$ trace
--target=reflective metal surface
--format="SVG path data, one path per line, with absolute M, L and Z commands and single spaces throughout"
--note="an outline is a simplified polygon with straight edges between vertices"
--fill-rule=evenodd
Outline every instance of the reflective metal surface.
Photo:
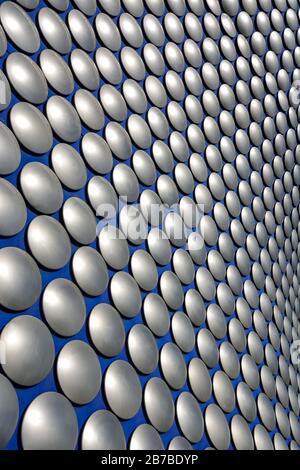
M 49 449 L 246 449 L 296 449 L 300 446 L 299 407 L 299 232 L 300 171 L 299 120 L 299 15 L 297 1 L 177 0 L 46 0 L 4 1 L 0 5 L 0 361 L 0 448 Z

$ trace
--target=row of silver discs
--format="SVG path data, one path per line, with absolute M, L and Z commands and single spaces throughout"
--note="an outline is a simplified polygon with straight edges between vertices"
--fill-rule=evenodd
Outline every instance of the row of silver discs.
M 0 78 L 5 97 L 0 107 L 0 168 L 0 288 L 1 320 L 9 313 L 23 312 L 4 324 L 0 338 L 6 354 L 0 377 L 0 447 L 5 447 L 19 426 L 23 449 L 137 449 L 188 449 L 206 442 L 215 449 L 297 449 L 300 444 L 299 406 L 300 373 L 291 356 L 291 346 L 300 336 L 299 257 L 300 110 L 293 85 L 300 77 L 299 5 L 296 0 L 113 0 L 21 0 L 1 2 L 0 11 L 0 54 L 3 65 Z M 185 208 L 202 204 L 204 212 L 200 225 L 202 237 L 174 237 L 175 227 L 188 225 Z M 100 206 L 108 204 L 117 209 L 119 196 L 128 202 L 120 211 L 120 228 L 109 225 L 96 234 Z M 88 410 L 80 441 L 76 409 L 97 400 L 103 393 L 109 409 Z M 35 397 L 22 416 L 13 383 L 35 390 Z M 178 204 L 180 213 L 168 215 L 163 226 L 154 223 L 151 207 Z M 132 214 L 142 214 L 145 236 L 130 237 Z M 57 391 L 38 387 L 52 370 L 56 358 Z M 127 437 L 124 420 L 133 420 L 135 431 Z M 54 340 L 58 336 L 66 339 L 59 351 Z M 48 271 L 55 274 L 50 282 L 44 282 Z M 140 417 L 143 402 L 146 419 Z M 106 358 L 113 358 L 105 370 Z M 86 324 L 88 339 L 82 333 Z

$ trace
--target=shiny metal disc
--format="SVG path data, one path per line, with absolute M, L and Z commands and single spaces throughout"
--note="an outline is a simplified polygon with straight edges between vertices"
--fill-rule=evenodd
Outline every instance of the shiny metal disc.
M 27 218 L 27 212 L 25 204 L 23 198 L 17 189 L 9 182 L 2 178 L 0 178 L 0 201 L 1 199 L 0 208 L 0 236 L 10 237 L 20 232 L 23 228 L 26 222 Z
M 107 410 L 97 410 L 89 417 L 84 426 L 81 439 L 81 446 L 82 450 L 125 450 L 126 446 L 125 436 L 121 424 L 114 414 Z
M 81 134 L 81 125 L 79 117 L 75 109 L 69 101 L 62 97 L 56 95 L 51 97 L 48 101 L 46 107 L 46 111 L 47 117 L 52 128 L 59 138 L 64 142 L 68 143 L 72 143 L 78 140 Z
M 175 451 L 182 450 L 192 450 L 193 448 L 191 444 L 190 444 L 188 440 L 181 436 L 176 436 L 170 441 L 168 449 L 171 450 L 177 450 Z
M 168 342 L 170 343 L 165 343 L 161 350 L 160 355 L 160 365 L 165 379 L 170 386 L 171 387 L 177 390 L 181 389 L 185 383 L 187 378 L 187 371 L 186 366 L 183 355 L 178 347 L 174 343 Z
M 43 214 L 52 214 L 56 212 L 61 208 L 63 201 L 63 191 L 59 180 L 53 171 L 47 166 L 38 162 L 32 162 L 24 166 L 20 174 L 20 183 L 23 195 L 29 204 L 37 211 Z
M 207 367 L 201 359 L 197 358 L 193 358 L 189 364 L 188 371 L 188 375 L 189 381 L 192 391 L 195 396 L 199 401 L 204 402 L 208 401 L 211 395 L 212 391 L 212 386 L 210 376 L 208 372 Z
M 67 230 L 74 240 L 83 245 L 87 245 L 91 243 L 95 240 L 96 236 L 96 222 L 95 217 L 90 207 L 83 200 L 79 198 L 74 197 L 68 199 L 65 203 L 63 207 L 62 212 L 64 224 Z
M 59 384 L 64 394 L 73 402 L 77 404 L 83 404 L 88 403 L 94 399 L 100 390 L 102 376 L 101 367 L 97 355 L 89 345 L 82 341 L 75 340 L 66 344 L 61 350 L 58 356 L 56 368 Z
M 201 410 L 199 405 L 193 395 L 188 392 L 182 392 L 177 399 L 176 406 L 176 415 L 181 429 L 185 437 L 192 443 L 199 442 L 202 437 L 204 430 L 204 422 Z
M 133 363 L 137 370 L 145 374 L 149 374 L 153 372 L 157 366 L 159 356 L 155 338 L 149 329 L 144 325 L 138 324 L 133 326 L 128 334 L 127 343 L 129 354 Z
M 218 371 L 214 374 L 213 381 L 213 390 L 216 400 L 219 405 L 226 413 L 230 413 L 234 409 L 235 403 L 235 395 L 233 387 L 231 382 L 227 375 L 222 371 Z
M 143 290 L 150 291 L 156 287 L 158 280 L 158 275 L 156 265 L 152 257 L 146 251 L 142 250 L 136 250 L 132 256 L 130 262 L 132 274 L 136 281 Z
M 24 310 L 32 306 L 37 300 L 41 292 L 42 281 L 40 272 L 37 265 L 31 256 L 20 248 L 7 247 L 0 250 L 0 304 L 6 308 L 16 311 Z
M 46 49 L 42 51 L 39 60 L 41 69 L 49 84 L 54 90 L 60 94 L 67 95 L 71 93 L 74 89 L 74 81 L 73 76 L 68 66 L 58 53 L 50 49 Z
M 74 450 L 77 442 L 78 434 L 78 424 L 76 415 L 74 409 L 69 401 L 62 394 L 55 392 L 47 392 L 39 395 L 31 402 L 25 413 L 21 427 L 21 435 L 22 445 L 24 450 Z M 39 417 L 38 421 L 35 416 Z
M 1 395 L 0 418 L 2 424 L 1 428 L 0 437 L 0 447 L 4 448 L 9 441 L 16 428 L 17 423 L 19 415 L 19 402 L 14 388 L 10 382 L 5 376 L 1 374 L 0 377 L 0 391 Z
M 19 166 L 21 159 L 21 152 L 17 141 L 14 135 L 9 128 L 2 123 L 0 123 L 0 175 L 7 175 L 14 172 Z
M 130 441 L 129 450 L 163 450 L 164 448 L 163 443 L 159 434 L 151 425 L 147 424 L 140 424 L 134 431 L 131 437 Z
M 78 152 L 74 148 L 67 144 L 62 143 L 56 145 L 53 149 L 51 156 L 51 160 L 52 166 L 57 176 L 64 185 L 68 188 L 72 190 L 78 190 L 82 188 L 85 184 L 87 179 L 87 171 L 83 160 Z
M 51 128 L 45 116 L 35 107 L 28 103 L 20 102 L 15 104 L 11 111 L 10 118 L 12 129 L 17 138 L 24 147 L 31 152 L 38 154 L 43 154 L 49 151 L 53 143 L 53 136 Z
M 153 333 L 157 336 L 164 336 L 168 331 L 170 326 L 170 322 L 169 313 L 166 305 L 163 299 L 158 294 L 154 293 L 149 293 L 145 298 L 143 306 L 143 311 L 146 323 Z
M 193 327 L 189 317 L 182 312 L 176 312 L 172 318 L 172 332 L 176 343 L 180 348 L 183 352 L 187 353 L 192 351 L 195 345 L 195 336 Z
M 119 311 L 123 315 L 128 318 L 135 317 L 138 313 L 141 307 L 141 294 L 137 284 L 134 278 L 129 274 L 125 272 L 119 272 L 115 273 L 111 281 L 110 290 L 113 302 L 115 306 Z
M 177 276 L 173 272 L 169 271 L 165 271 L 160 278 L 160 287 L 162 295 L 164 299 L 167 304 L 171 309 L 176 310 L 182 306 L 183 302 L 183 293 L 181 285 L 179 280 Z
M 170 390 L 164 381 L 157 377 L 152 377 L 147 383 L 144 390 L 144 403 L 147 415 L 152 425 L 160 432 L 166 432 L 169 430 L 173 423 L 175 415 L 175 409 L 172 396 Z
M 36 63 L 24 54 L 17 52 L 10 54 L 6 62 L 6 71 L 11 84 L 17 92 L 21 95 L 24 100 L 34 104 L 40 104 L 46 101 L 48 94 L 48 87 L 44 75 Z
M 43 293 L 42 302 L 43 313 L 48 324 L 57 334 L 64 336 L 73 336 L 81 330 L 86 318 L 86 308 L 82 294 L 75 284 L 68 280 L 61 278 L 57 278 L 49 283 Z
M 76 282 L 84 293 L 94 297 L 102 294 L 106 290 L 108 283 L 108 274 L 106 265 L 101 255 L 94 249 L 90 247 L 80 247 L 75 253 L 72 260 L 72 269 Z
M 55 355 L 53 339 L 46 325 L 39 319 L 29 315 L 22 315 L 11 320 L 4 328 L 1 333 L 1 341 L 5 349 L 5 364 L 2 364 L 3 368 L 8 377 L 20 385 L 25 386 L 31 386 L 40 382 L 47 376 L 51 369 L 53 364 Z
M 5 32 L 14 44 L 23 51 L 29 54 L 37 52 L 40 46 L 40 39 L 39 34 L 35 25 L 29 16 L 22 7 L 11 1 L 7 1 L 2 4 L 0 10 L 0 19 Z
M 251 432 L 247 423 L 244 418 L 239 415 L 235 415 L 232 419 L 231 424 L 231 433 L 234 444 L 237 450 L 254 450 L 254 444 Z
M 49 269 L 56 270 L 62 268 L 69 261 L 71 254 L 71 245 L 69 237 L 66 231 L 60 223 L 54 218 L 47 216 L 38 216 L 29 225 L 27 233 L 28 244 L 33 255 L 40 264 Z
M 137 374 L 133 368 L 128 362 L 121 360 L 116 360 L 108 368 L 105 375 L 104 382 L 105 395 L 109 405 L 114 413 L 119 417 L 123 419 L 129 419 L 136 415 L 141 405 L 142 399 L 142 391 L 140 381 Z
M 208 435 L 212 443 L 216 449 L 221 450 L 227 450 L 230 444 L 230 432 L 228 424 L 226 419 L 223 413 L 219 407 L 215 404 L 211 404 L 206 408 L 205 415 L 205 424 Z
M 46 42 L 53 49 L 60 54 L 67 54 L 71 51 L 72 43 L 71 35 L 66 25 L 62 19 L 53 9 L 49 8 L 42 8 L 38 14 L 38 23 L 43 36 Z
M 110 305 L 101 303 L 95 306 L 91 312 L 89 318 L 89 332 L 93 343 L 99 352 L 104 355 L 110 357 L 118 355 L 121 351 L 125 342 L 125 332 L 123 322 L 117 311 Z

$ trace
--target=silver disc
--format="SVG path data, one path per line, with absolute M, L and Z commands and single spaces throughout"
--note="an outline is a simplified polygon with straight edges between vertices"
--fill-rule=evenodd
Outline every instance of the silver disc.
M 22 422 L 21 431 L 21 437 L 23 450 L 74 450 L 77 442 L 78 434 L 78 424 L 76 415 L 74 409 L 68 400 L 62 395 L 56 392 L 47 392 L 41 394 L 32 401 L 26 411 Z M 35 420 L 38 414 L 39 420 Z

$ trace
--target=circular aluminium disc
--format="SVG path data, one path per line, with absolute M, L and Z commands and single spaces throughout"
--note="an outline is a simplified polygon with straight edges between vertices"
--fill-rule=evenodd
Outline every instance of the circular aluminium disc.
M 74 49 L 70 56 L 70 61 L 73 72 L 75 76 L 82 86 L 88 90 L 93 91 L 97 89 L 99 84 L 100 78 L 99 73 L 95 64 L 86 52 L 80 49 Z
M 143 306 L 143 311 L 146 323 L 151 330 L 155 335 L 160 337 L 165 335 L 169 331 L 170 323 L 169 313 L 166 305 L 163 299 L 158 294 L 154 293 L 149 293 L 145 298 Z
M 24 54 L 18 52 L 14 52 L 8 56 L 6 63 L 6 73 L 11 84 L 18 93 L 24 100 L 33 104 L 40 104 L 46 101 L 48 94 L 48 87 L 44 75 L 36 63 Z
M 240 382 L 236 389 L 236 393 L 237 403 L 241 413 L 247 420 L 247 421 L 252 422 L 256 417 L 257 413 L 257 409 L 255 400 L 249 387 L 246 383 Z
M 127 79 L 123 84 L 122 91 L 127 104 L 135 113 L 142 114 L 146 111 L 147 107 L 147 101 L 146 96 L 143 90 L 138 83 L 131 79 Z
M 108 84 L 104 84 L 100 89 L 99 94 L 99 98 L 104 109 L 107 114 L 115 121 L 123 121 L 127 116 L 127 108 L 126 103 L 122 95 L 116 88 Z
M 198 358 L 193 358 L 189 364 L 188 371 L 188 375 L 189 381 L 192 391 L 195 396 L 199 401 L 204 402 L 208 401 L 211 395 L 212 391 L 212 386 L 211 379 L 206 366 L 202 360 Z
M 191 393 L 187 392 L 182 392 L 177 399 L 176 406 L 176 413 L 179 425 L 184 435 L 190 442 L 195 443 L 200 441 L 202 437 L 204 430 L 204 422 L 201 410 L 199 405 L 197 401 Z
M 164 446 L 161 438 L 159 434 L 154 427 L 148 424 L 140 424 L 134 431 L 131 437 L 129 447 L 130 450 L 163 450 Z
M 37 300 L 41 291 L 42 281 L 40 272 L 36 263 L 30 255 L 19 248 L 7 247 L 0 250 L 0 304 L 9 309 L 15 311 L 19 311 L 24 310 L 32 306 Z
M 121 37 L 118 29 L 113 21 L 107 14 L 103 13 L 99 13 L 96 18 L 95 22 L 95 26 L 99 37 L 104 46 L 115 52 L 120 48 L 121 44 Z M 104 1 L 108 4 L 107 0 Z M 119 13 L 114 13 L 117 14 Z
M 120 65 L 114 54 L 108 49 L 103 47 L 96 50 L 95 60 L 101 76 L 110 84 L 114 85 L 118 85 L 122 80 L 123 73 Z M 99 86 L 99 79 L 98 84 Z M 98 86 L 95 87 L 98 88 Z
M 0 420 L 2 424 L 0 434 L 0 447 L 4 448 L 9 441 L 13 434 L 16 428 L 17 423 L 19 416 L 19 403 L 18 398 L 16 392 L 14 388 L 10 382 L 4 375 L 0 374 L 0 393 L 2 398 L 0 408 Z
M 96 236 L 96 220 L 93 212 L 84 200 L 76 197 L 70 197 L 65 203 L 62 210 L 63 220 L 65 226 L 67 230 L 74 240 L 82 245 L 89 245 L 95 240 Z
M 82 188 L 86 183 L 87 177 L 87 172 L 86 167 L 80 155 L 74 148 L 67 144 L 62 143 L 56 145 L 53 150 L 51 156 L 51 160 L 52 166 L 57 176 L 64 185 L 68 188 L 72 190 L 78 190 Z
M 26 411 L 21 426 L 21 437 L 23 450 L 74 450 L 77 442 L 78 434 L 78 424 L 76 415 L 73 407 L 66 397 L 56 392 L 47 392 L 41 394 L 32 401 Z M 40 420 L 35 420 L 38 414 Z
M 53 171 L 48 166 L 38 162 L 32 162 L 24 166 L 20 174 L 20 183 L 23 195 L 29 204 L 37 211 L 43 214 L 52 214 L 56 212 L 61 208 L 63 201 L 63 191 L 59 180 Z
M 154 259 L 157 263 L 164 266 L 170 262 L 172 254 L 169 240 L 165 233 L 159 229 L 154 227 L 148 232 L 147 242 L 150 253 Z
M 126 442 L 124 432 L 121 424 L 115 415 L 107 410 L 98 410 L 91 415 L 86 422 L 83 429 L 81 441 L 81 446 L 82 450 L 126 450 Z
M 55 355 L 53 339 L 46 325 L 40 319 L 27 315 L 23 315 L 14 318 L 4 327 L 1 333 L 1 342 L 4 346 L 5 350 L 5 364 L 2 364 L 3 369 L 9 378 L 18 384 L 24 386 L 31 386 L 40 382 L 47 376 L 51 369 L 53 364 Z
M 90 132 L 85 134 L 81 142 L 83 156 L 88 164 L 96 173 L 103 174 L 109 173 L 111 171 L 113 164 L 113 160 L 111 151 L 107 143 L 102 137 L 95 133 Z
M 125 129 L 115 122 L 109 122 L 105 129 L 105 138 L 111 150 L 116 157 L 122 160 L 127 160 L 131 156 L 132 150 L 132 144 L 129 136 Z
M 165 379 L 170 386 L 171 387 L 177 390 L 181 389 L 184 385 L 186 381 L 187 377 L 187 371 L 186 366 L 183 355 L 178 347 L 173 343 L 169 342 L 164 344 L 161 350 L 160 355 L 160 365 Z
M 20 232 L 23 228 L 26 222 L 27 218 L 27 212 L 25 204 L 23 198 L 17 189 L 8 181 L 0 177 L 0 236 L 9 237 L 15 235 Z
M 70 258 L 71 254 L 71 245 L 69 237 L 66 231 L 60 223 L 54 218 L 47 216 L 37 216 L 30 224 L 28 228 L 27 236 L 29 247 L 33 255 L 40 264 L 49 269 L 56 270 L 61 268 L 66 265 Z
M 99 131 L 103 127 L 105 118 L 104 117 L 104 113 L 101 105 L 94 95 L 88 90 L 78 89 L 74 96 L 74 104 L 77 112 L 84 126 L 95 131 Z
M 125 331 L 122 319 L 116 310 L 111 305 L 102 303 L 95 306 L 91 312 L 89 318 L 89 332 L 93 343 L 99 352 L 104 355 L 110 357 L 118 355 L 121 351 L 125 342 Z
M 100 231 L 99 238 L 99 246 L 101 253 L 108 265 L 114 269 L 119 270 L 123 268 L 128 264 L 129 258 L 129 253 L 128 244 L 125 237 L 121 231 L 116 227 L 112 225 L 107 225 Z
M 228 413 L 232 412 L 235 406 L 235 395 L 233 387 L 231 381 L 226 374 L 222 371 L 218 371 L 214 374 L 213 381 L 213 389 L 216 400 L 218 404 L 223 410 L 224 412 Z
M 225 341 L 221 343 L 219 348 L 220 358 L 220 362 L 224 371 L 230 379 L 236 379 L 240 372 L 240 367 L 239 358 L 236 352 L 231 343 Z
M 199 292 L 195 289 L 191 288 L 186 292 L 185 297 L 185 309 L 187 314 L 195 326 L 200 326 L 204 322 L 206 315 L 206 311 L 204 302 Z
M 86 404 L 93 400 L 99 392 L 101 383 L 102 375 L 100 363 L 96 354 L 92 348 L 86 342 L 75 340 L 66 344 L 61 350 L 58 356 L 56 368 L 58 380 L 61 388 L 66 396 L 73 402 L 77 404 Z
M 243 417 L 239 415 L 234 415 L 231 421 L 231 433 L 232 437 L 236 450 L 254 450 L 254 444 L 251 432 L 249 428 L 248 424 Z
M 36 154 L 43 154 L 49 151 L 53 143 L 53 135 L 49 123 L 43 114 L 34 106 L 28 103 L 23 102 L 19 102 L 13 106 L 10 115 L 10 120 L 12 129 L 15 135 L 23 146 L 28 150 Z
M 253 436 L 254 436 L 255 448 L 258 450 L 274 450 L 273 444 L 270 437 L 268 431 L 261 424 L 257 424 L 254 429 Z
M 21 159 L 21 153 L 19 145 L 14 135 L 9 128 L 5 126 L 1 121 L 0 124 L 0 175 L 7 175 L 14 172 L 19 166 Z
M 171 309 L 176 310 L 182 306 L 183 302 L 183 293 L 181 285 L 179 280 L 177 276 L 173 272 L 169 271 L 164 271 L 160 278 L 160 288 L 164 299 L 167 304 Z
M 40 39 L 39 34 L 35 25 L 29 16 L 22 7 L 18 6 L 15 2 L 10 1 L 2 3 L 0 10 L 0 19 L 3 27 L 7 35 L 16 46 L 27 54 L 32 54 L 38 51 L 40 44 Z
M 40 66 L 45 77 L 49 84 L 58 94 L 67 95 L 72 93 L 75 85 L 73 76 L 71 71 L 68 65 L 58 53 L 50 49 L 44 49 L 41 53 L 39 58 Z
M 119 311 L 123 315 L 128 318 L 131 318 L 136 316 L 140 310 L 142 301 L 141 300 L 141 294 L 137 284 L 133 277 L 129 273 L 118 271 L 112 278 L 110 286 L 110 290 L 113 302 L 115 306 Z
M 97 251 L 90 247 L 80 247 L 75 253 L 72 260 L 72 268 L 75 279 L 78 285 L 84 293 L 94 297 L 102 294 L 106 290 L 108 283 L 108 274 L 106 265 L 101 255 Z
M 190 256 L 188 252 L 182 249 L 175 250 L 173 257 L 173 264 L 174 270 L 176 274 L 179 278 L 182 283 L 187 285 L 192 283 L 194 279 L 194 265 Z
M 42 302 L 43 313 L 48 324 L 57 334 L 68 337 L 74 335 L 80 331 L 86 319 L 86 306 L 82 294 L 75 284 L 67 279 L 57 278 L 49 283 L 43 293 Z
M 96 47 L 96 38 L 94 30 L 92 26 L 84 14 L 80 10 L 74 9 L 69 12 L 67 19 L 69 29 L 75 41 L 81 49 L 83 49 L 88 52 L 94 51 Z
M 81 125 L 79 117 L 75 109 L 71 103 L 63 97 L 56 95 L 54 95 L 47 100 L 46 111 L 47 117 L 53 130 L 62 141 L 68 143 L 72 143 L 76 141 L 80 138 L 81 132 Z
M 155 338 L 149 329 L 145 325 L 139 324 L 135 324 L 130 330 L 128 334 L 127 342 L 128 350 L 129 354 L 134 365 L 138 371 L 144 374 L 149 374 L 153 372 L 157 366 L 159 357 Z
M 181 436 L 176 436 L 170 441 L 168 449 L 172 451 L 175 450 L 175 451 L 182 450 L 193 450 L 193 448 L 189 441 L 183 437 Z
M 124 199 L 127 203 L 135 202 L 138 198 L 139 194 L 139 190 L 140 190 L 137 178 L 134 172 L 128 165 L 123 163 L 120 163 L 114 167 L 112 174 L 112 179 L 114 187 L 120 198 Z
M 192 351 L 195 345 L 195 335 L 193 327 L 189 317 L 182 312 L 176 312 L 172 318 L 172 333 L 174 337 L 176 343 L 185 354 Z
M 223 413 L 219 407 L 215 404 L 211 404 L 206 408 L 205 415 L 205 423 L 207 432 L 210 439 L 214 447 L 219 450 L 227 450 L 230 444 L 230 432 L 228 424 L 226 419 Z
M 133 368 L 129 363 L 122 360 L 117 360 L 110 364 L 106 372 L 104 380 L 104 386 L 106 398 L 111 409 L 117 416 L 123 419 L 129 419 L 136 415 L 141 405 L 142 399 L 142 391 L 140 381 L 137 374 Z
M 148 418 L 152 425 L 160 432 L 167 432 L 173 424 L 175 415 L 175 409 L 172 396 L 170 390 L 164 381 L 157 377 L 152 377 L 147 383 L 144 390 L 144 404 Z
M 136 281 L 143 290 L 149 291 L 153 290 L 156 286 L 158 281 L 158 277 L 157 268 L 155 263 L 151 255 L 144 250 L 136 250 L 131 257 L 131 261 L 130 262 L 132 274 Z
M 53 9 L 49 8 L 43 8 L 39 10 L 38 17 L 38 23 L 42 34 L 44 38 L 46 43 L 48 43 L 50 47 L 60 54 L 67 54 L 71 51 L 72 43 L 71 35 L 65 23 L 62 19 Z
M 134 154 L 132 160 L 133 168 L 136 175 L 142 184 L 147 186 L 151 186 L 155 182 L 156 178 L 156 170 L 153 162 L 151 158 L 145 151 L 141 150 L 137 150 Z
M 219 358 L 219 353 L 217 345 L 213 336 L 209 329 L 204 328 L 199 330 L 197 337 L 197 344 L 199 353 L 201 358 L 207 366 L 211 368 L 216 366 Z

